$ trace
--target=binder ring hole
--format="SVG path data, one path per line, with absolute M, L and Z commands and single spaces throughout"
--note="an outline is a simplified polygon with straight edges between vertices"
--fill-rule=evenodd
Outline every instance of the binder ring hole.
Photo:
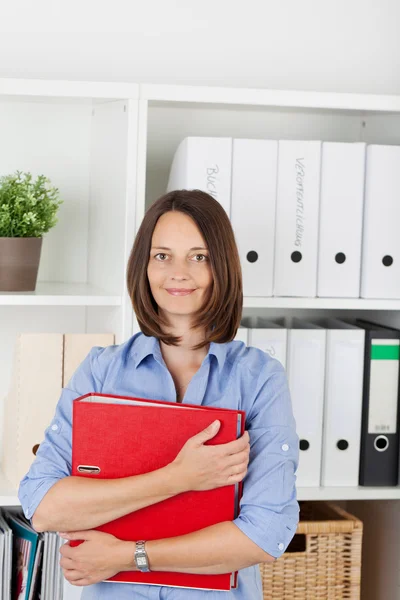
M 389 445 L 389 441 L 387 437 L 383 435 L 379 435 L 381 436 L 376 437 L 374 441 L 374 446 L 377 451 L 381 452 L 386 451 Z
M 310 444 L 307 440 L 303 439 L 301 440 L 300 441 L 300 445 L 299 443 L 300 450 L 305 451 L 309 449 L 310 445 Z
M 85 465 L 78 465 L 77 470 L 79 473 L 83 473 L 87 474 L 89 473 L 94 474 L 92 473 L 96 474 L 100 473 L 101 469 L 97 466 Z
M 389 267 L 387 266 L 391 266 L 393 263 L 393 257 L 389 255 L 385 255 L 382 260 L 383 265 Z
M 346 255 L 344 253 L 340 252 L 338 253 L 337 253 L 335 257 L 335 261 L 339 264 L 343 264 L 344 263 L 346 259 Z
M 296 263 L 300 262 L 302 258 L 302 256 L 301 252 L 297 251 L 294 251 L 291 255 L 291 260 Z
M 39 448 L 40 444 L 35 444 L 32 449 L 33 454 L 36 455 Z
M 349 446 L 349 444 L 347 440 L 342 439 L 338 441 L 337 444 L 338 449 L 343 451 L 347 449 Z
M 247 257 L 248 262 L 253 263 L 257 261 L 258 259 L 258 253 L 255 251 L 249 251 L 247 254 L 246 259 Z

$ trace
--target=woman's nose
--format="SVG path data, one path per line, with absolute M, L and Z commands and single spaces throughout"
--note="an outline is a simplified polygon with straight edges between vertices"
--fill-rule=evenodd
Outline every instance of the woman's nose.
M 188 279 L 188 276 L 182 272 L 180 271 L 175 271 L 171 276 L 171 277 L 173 280 L 177 280 L 179 281 Z
M 186 279 L 189 277 L 188 266 L 185 260 L 183 260 L 175 259 L 171 265 L 171 277 L 174 279 L 179 280 Z

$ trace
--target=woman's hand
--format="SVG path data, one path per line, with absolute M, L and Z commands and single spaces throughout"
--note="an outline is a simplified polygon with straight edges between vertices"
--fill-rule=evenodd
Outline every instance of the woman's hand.
M 177 476 L 182 483 L 183 491 L 193 491 L 207 490 L 234 484 L 241 481 L 246 476 L 250 453 L 249 435 L 247 431 L 238 439 L 225 444 L 204 446 L 205 441 L 213 438 L 219 430 L 221 422 L 217 421 L 198 434 L 190 438 L 185 444 L 171 465 L 177 470 Z
M 63 544 L 59 551 L 62 556 L 60 563 L 64 576 L 71 584 L 78 586 L 84 586 L 93 584 L 109 578 L 121 571 L 136 570 L 134 566 L 128 567 L 129 556 L 133 563 L 135 542 L 130 543 L 120 540 L 113 535 L 95 530 L 89 530 L 59 534 L 62 538 L 70 540 L 85 540 L 80 546 L 71 547 L 69 543 Z

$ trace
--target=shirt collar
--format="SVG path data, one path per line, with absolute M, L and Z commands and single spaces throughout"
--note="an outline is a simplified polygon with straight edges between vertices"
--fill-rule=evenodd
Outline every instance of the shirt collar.
M 158 338 L 142 334 L 139 338 L 140 343 L 136 345 L 134 353 L 135 365 L 135 370 L 139 365 L 147 356 L 152 355 L 158 362 L 163 363 L 163 359 Z M 228 344 L 211 342 L 209 348 L 208 355 L 214 355 L 217 360 L 219 373 L 221 373 L 224 366 L 227 353 Z

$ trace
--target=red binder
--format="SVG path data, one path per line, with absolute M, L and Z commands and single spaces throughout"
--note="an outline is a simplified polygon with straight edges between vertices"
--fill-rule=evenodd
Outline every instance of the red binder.
M 245 411 L 184 404 L 105 394 L 89 393 L 73 401 L 72 451 L 72 475 L 96 478 L 113 479 L 146 473 L 163 467 L 173 461 L 186 441 L 218 419 L 222 423 L 218 432 L 207 444 L 223 444 L 238 438 L 244 433 L 245 421 Z M 210 490 L 185 492 L 95 528 L 127 541 L 160 539 L 187 534 L 224 521 L 231 521 L 238 515 L 242 483 Z M 147 573 L 132 571 L 119 573 L 106 581 L 218 590 L 228 590 L 237 587 L 237 572 L 224 574 L 194 574 L 154 571 Z

